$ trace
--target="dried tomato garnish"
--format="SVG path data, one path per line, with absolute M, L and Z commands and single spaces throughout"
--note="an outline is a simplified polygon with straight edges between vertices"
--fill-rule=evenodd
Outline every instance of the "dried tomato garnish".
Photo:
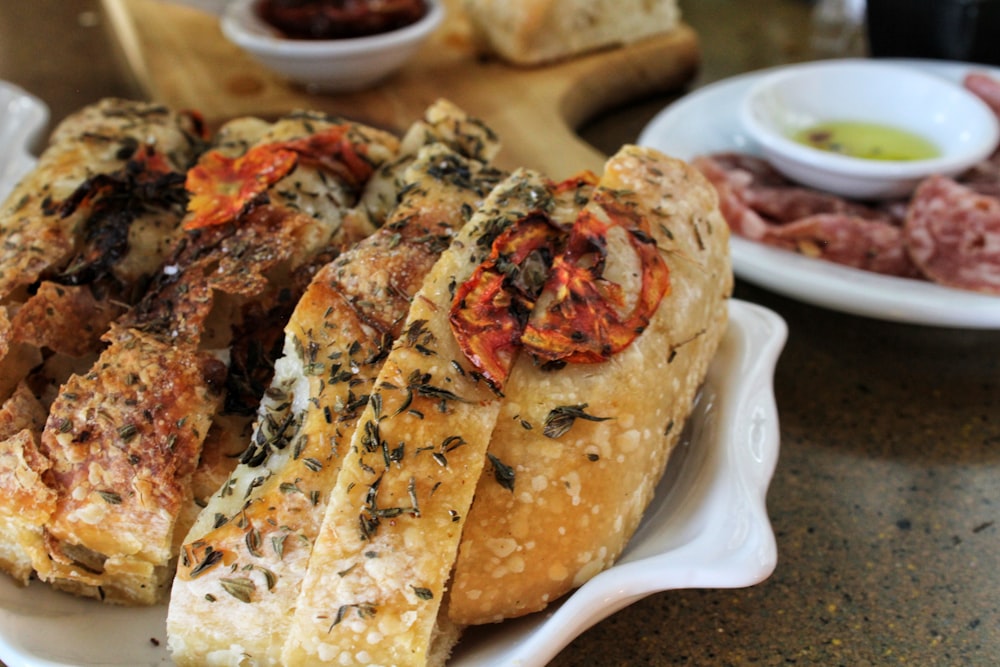
M 297 164 L 297 156 L 295 152 L 270 144 L 253 147 L 240 157 L 230 158 L 214 150 L 203 155 L 199 163 L 188 171 L 186 187 L 192 195 L 188 207 L 189 213 L 184 224 L 185 229 L 190 230 L 227 223 L 238 219 L 262 193 L 293 170 Z
M 580 213 L 573 227 L 565 251 L 555 259 L 545 292 L 552 296 L 552 301 L 540 315 L 536 314 L 528 324 L 521 339 L 523 347 L 542 360 L 592 364 L 606 360 L 629 345 L 646 327 L 669 288 L 669 271 L 652 238 L 646 219 L 634 211 L 614 201 L 609 194 L 598 192 L 591 204 L 599 204 Z M 605 278 L 608 233 L 616 226 L 626 230 L 630 245 L 637 255 L 641 269 L 641 286 L 634 305 L 629 312 L 623 312 L 627 305 L 621 286 Z
M 337 125 L 301 139 L 284 142 L 277 145 L 281 148 L 293 151 L 298 154 L 303 161 L 314 164 L 334 174 L 345 183 L 355 188 L 366 182 L 374 172 L 374 167 L 364 156 L 363 145 L 355 145 L 348 136 L 349 126 Z
M 545 283 L 552 260 L 566 234 L 554 227 L 546 216 L 537 213 L 528 216 L 505 230 L 493 242 L 490 255 L 456 291 L 450 315 L 452 331 L 466 356 L 488 381 L 500 389 L 508 375 L 524 328 Z
M 593 172 L 589 170 L 583 170 L 574 176 L 566 179 L 554 185 L 552 190 L 553 194 L 557 195 L 575 191 L 581 192 L 589 192 L 589 190 L 598 184 L 599 180 L 598 176 Z M 585 199 L 582 203 L 586 203 Z
M 519 346 L 541 360 L 591 364 L 605 360 L 627 347 L 647 326 L 669 288 L 669 271 L 650 232 L 647 219 L 633 209 L 615 200 L 611 192 L 596 190 L 589 207 L 579 213 L 568 234 L 545 215 L 538 212 L 521 220 L 496 237 L 488 257 L 457 290 L 449 317 L 456 340 L 470 362 L 496 387 L 502 389 Z M 637 294 L 626 294 L 623 286 L 606 277 L 609 234 L 622 233 L 635 256 L 641 280 Z M 553 186 L 563 192 L 592 183 L 592 178 L 585 175 Z
M 238 158 L 229 158 L 215 151 L 205 154 L 196 166 L 189 170 L 186 186 L 192 194 L 189 206 L 190 213 L 183 226 L 189 230 L 226 223 L 237 219 L 250 208 L 255 200 L 269 188 L 290 173 L 300 161 L 312 164 L 332 173 L 347 185 L 357 188 L 370 178 L 375 168 L 363 157 L 363 146 L 356 146 L 349 139 L 347 126 L 337 125 L 303 138 L 255 146 Z

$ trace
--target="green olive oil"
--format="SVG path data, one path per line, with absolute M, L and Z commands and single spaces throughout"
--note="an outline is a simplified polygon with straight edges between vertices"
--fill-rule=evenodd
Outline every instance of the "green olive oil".
M 919 135 L 896 127 L 872 123 L 849 121 L 835 121 L 818 124 L 799 131 L 792 135 L 793 140 L 805 145 L 822 150 L 862 159 L 892 161 L 909 161 L 933 158 L 940 156 L 940 151 L 934 143 Z

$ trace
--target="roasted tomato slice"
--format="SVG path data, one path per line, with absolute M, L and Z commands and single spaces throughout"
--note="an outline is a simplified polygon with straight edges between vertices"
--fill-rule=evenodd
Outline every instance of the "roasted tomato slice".
M 374 167 L 364 155 L 364 146 L 353 143 L 349 135 L 349 125 L 339 125 L 331 127 L 307 137 L 277 144 L 281 148 L 293 151 L 304 161 L 316 164 L 321 168 L 334 174 L 345 183 L 353 187 L 359 187 L 369 180 L 374 171 Z
M 292 171 L 298 163 L 296 152 L 268 144 L 253 147 L 240 157 L 230 158 L 216 151 L 207 152 L 196 165 L 187 172 L 186 188 L 191 194 L 188 207 L 189 213 L 184 222 L 184 228 L 190 230 L 228 223 L 239 218 L 261 194 Z
M 461 348 L 468 359 L 494 387 L 501 389 L 509 373 L 522 333 L 540 292 L 545 284 L 552 261 L 566 235 L 553 225 L 545 215 L 537 213 L 528 216 L 504 231 L 494 240 L 490 255 L 456 291 L 450 315 L 451 328 Z
M 593 189 L 599 181 L 599 177 L 593 172 L 589 170 L 584 170 L 575 175 L 556 184 L 553 188 L 553 194 L 558 195 L 569 193 L 575 193 L 575 198 L 578 204 L 582 206 L 586 204 L 590 197 Z
M 615 201 L 607 191 L 596 191 L 591 207 L 581 212 L 574 224 L 564 252 L 556 257 L 539 308 L 527 325 L 521 340 L 526 350 L 542 360 L 578 363 L 594 363 L 606 360 L 629 345 L 646 327 L 669 288 L 669 271 L 655 244 L 644 216 Z M 634 251 L 640 282 L 628 289 L 606 277 L 611 236 L 628 239 L 625 243 Z M 619 244 L 613 252 L 613 261 L 630 260 L 616 256 L 628 251 Z
M 188 173 L 186 187 L 192 195 L 189 205 L 189 214 L 184 225 L 187 230 L 223 224 L 237 219 L 269 188 L 290 173 L 300 161 L 313 164 L 332 173 L 351 187 L 359 187 L 372 175 L 374 168 L 364 156 L 363 146 L 357 146 L 350 141 L 348 125 L 337 125 L 303 138 L 255 146 L 238 158 L 228 158 L 215 151 L 207 153 Z

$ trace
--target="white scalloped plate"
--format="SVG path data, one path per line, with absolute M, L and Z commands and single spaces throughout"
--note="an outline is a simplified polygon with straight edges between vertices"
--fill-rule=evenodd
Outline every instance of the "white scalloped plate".
M 779 423 L 773 392 L 773 371 L 788 333 L 781 317 L 763 307 L 735 300 L 730 303 L 730 325 L 701 392 L 693 414 L 640 527 L 619 562 L 549 610 L 514 621 L 468 631 L 449 664 L 453 667 L 496 665 L 541 667 L 583 631 L 611 614 L 652 593 L 673 589 L 746 587 L 768 578 L 777 561 L 775 540 L 764 502 L 779 453 Z M 0 660 L 21 667 L 62 667 L 75 666 L 134 667 L 172 664 L 165 648 L 165 607 L 132 609 L 108 606 L 59 593 L 37 582 L 20 589 L 7 576 L 0 576 Z
M 731 241 L 734 270 L 738 277 L 783 295 L 834 310 L 885 320 L 927 325 L 987 329 L 1000 329 L 1000 297 L 955 289 L 923 281 L 876 274 L 801 255 L 734 236 Z M 757 80 L 783 68 L 772 68 L 741 75 L 711 84 L 684 97 L 657 114 L 641 133 L 638 142 L 685 160 L 712 152 L 735 151 L 756 154 L 758 150 L 740 125 L 738 114 L 743 96 Z M 940 61 L 892 60 L 956 81 L 973 68 L 1000 77 L 1000 68 L 981 65 Z
M 35 159 L 31 151 L 42 138 L 42 133 L 48 122 L 49 116 L 48 106 L 19 87 L 4 81 L 0 81 L 0 202 L 5 199 L 19 179 L 35 165 Z

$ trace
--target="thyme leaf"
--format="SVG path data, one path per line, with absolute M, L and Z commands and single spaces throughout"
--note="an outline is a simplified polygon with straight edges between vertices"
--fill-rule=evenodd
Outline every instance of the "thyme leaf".
M 585 412 L 587 403 L 575 405 L 559 406 L 551 410 L 546 417 L 544 425 L 543 434 L 547 437 L 554 439 L 561 437 L 572 427 L 576 419 L 581 419 L 598 422 L 607 420 L 612 418 L 595 416 Z
M 96 492 L 101 496 L 103 500 L 109 504 L 113 505 L 117 505 L 121 504 L 122 500 L 121 496 L 117 493 L 112 491 L 105 491 L 104 490 Z
M 256 589 L 255 585 L 251 579 L 246 577 L 236 577 L 232 578 L 224 578 L 220 579 L 220 583 L 224 590 L 231 595 L 242 602 L 249 603 L 252 601 L 252 595 Z
M 502 462 L 493 454 L 487 453 L 487 456 L 494 468 L 494 476 L 497 482 L 503 487 L 513 492 L 515 480 L 515 471 L 512 467 L 507 465 Z
M 209 549 L 206 553 L 204 559 L 190 571 L 189 576 L 191 579 L 195 578 L 206 571 L 221 560 L 223 557 L 223 552 L 214 550 L 209 547 Z
M 327 632 L 332 631 L 331 629 L 341 623 L 346 615 L 351 609 L 355 609 L 359 617 L 363 619 L 370 619 L 375 615 L 376 611 L 375 605 L 371 603 L 363 602 L 362 603 L 346 604 L 339 607 L 334 620 Z
M 434 597 L 433 593 L 430 589 L 425 587 L 411 586 L 416 596 L 422 600 L 432 600 Z

